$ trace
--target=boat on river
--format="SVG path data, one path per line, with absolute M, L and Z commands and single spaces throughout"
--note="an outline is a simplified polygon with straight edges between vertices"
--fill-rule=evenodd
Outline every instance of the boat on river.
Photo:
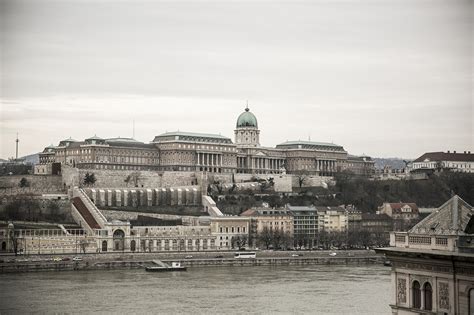
M 145 268 L 146 271 L 151 272 L 158 272 L 177 271 L 187 271 L 187 268 L 182 266 L 181 265 L 179 262 L 172 262 L 171 266 L 162 262 L 158 263 L 154 261 L 153 262 L 157 265 L 155 266 L 150 266 Z

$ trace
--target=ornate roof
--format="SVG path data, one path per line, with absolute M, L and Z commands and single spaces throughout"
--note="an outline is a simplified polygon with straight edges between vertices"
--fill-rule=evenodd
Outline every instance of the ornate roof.
M 423 220 L 413 227 L 408 233 L 436 235 L 455 235 L 474 234 L 473 227 L 474 229 L 474 210 L 472 206 L 467 203 L 457 195 L 456 195 L 449 200 Z
M 86 141 L 89 140 L 105 140 L 95 135 L 94 136 L 89 138 L 85 139 Z
M 240 114 L 237 120 L 236 126 L 237 128 L 242 127 L 253 127 L 258 128 L 258 125 L 257 120 L 254 114 L 250 112 L 248 107 L 246 107 L 244 112 Z

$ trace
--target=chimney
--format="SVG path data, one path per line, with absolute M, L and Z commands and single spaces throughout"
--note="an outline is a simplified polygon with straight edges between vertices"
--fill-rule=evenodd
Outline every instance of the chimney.
M 471 154 L 471 151 L 468 151 L 468 154 Z
M 450 153 L 449 149 L 447 152 L 448 153 Z
M 454 149 L 453 153 L 455 154 L 456 152 Z

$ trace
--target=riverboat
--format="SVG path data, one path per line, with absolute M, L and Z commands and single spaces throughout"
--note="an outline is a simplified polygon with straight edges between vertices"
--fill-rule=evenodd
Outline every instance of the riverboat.
M 149 272 L 158 272 L 177 271 L 187 271 L 187 268 L 182 266 L 181 265 L 179 262 L 172 262 L 172 264 L 171 266 L 167 265 L 153 266 L 146 267 L 145 270 Z

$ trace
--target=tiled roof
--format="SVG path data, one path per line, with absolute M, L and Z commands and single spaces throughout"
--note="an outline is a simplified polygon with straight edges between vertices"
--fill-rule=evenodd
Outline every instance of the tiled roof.
M 447 235 L 454 235 L 473 234 L 473 231 L 469 231 L 474 223 L 474 208 L 456 195 L 449 200 L 435 211 L 433 212 L 427 217 L 412 228 L 408 233 L 424 234 Z
M 287 208 L 288 210 L 293 211 L 316 211 L 316 208 L 313 206 L 294 206 L 288 205 Z
M 389 204 L 392 209 L 392 211 L 395 210 L 399 210 L 406 205 L 407 205 L 411 208 L 416 211 L 418 211 L 418 205 L 417 207 L 416 203 L 389 203 Z M 394 211 L 396 212 L 398 211 Z
M 240 214 L 242 216 L 254 216 L 256 213 L 256 211 L 252 209 L 249 209 L 245 211 Z
M 457 153 L 433 152 L 429 152 L 424 154 L 412 162 L 424 162 L 425 160 L 432 161 L 449 161 L 470 162 L 474 162 L 474 154 L 470 153 Z
M 318 211 L 344 211 L 346 210 L 342 207 L 338 207 L 322 206 L 317 206 L 316 209 Z

